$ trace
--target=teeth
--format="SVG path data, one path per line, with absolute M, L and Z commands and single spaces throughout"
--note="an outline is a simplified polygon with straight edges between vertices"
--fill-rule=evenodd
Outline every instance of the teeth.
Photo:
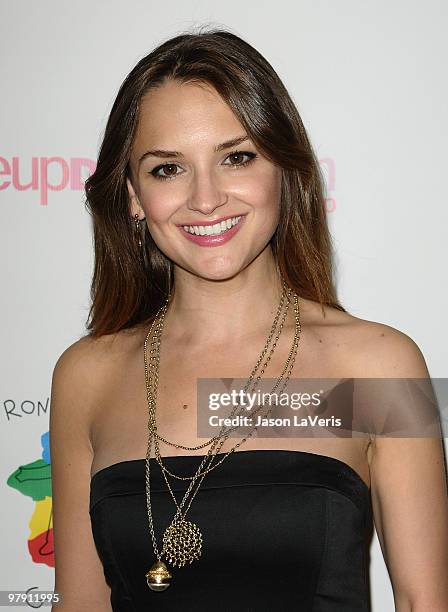
M 242 216 L 238 216 L 221 222 L 213 225 L 183 226 L 183 229 L 189 233 L 196 235 L 219 235 L 232 227 L 238 223 Z

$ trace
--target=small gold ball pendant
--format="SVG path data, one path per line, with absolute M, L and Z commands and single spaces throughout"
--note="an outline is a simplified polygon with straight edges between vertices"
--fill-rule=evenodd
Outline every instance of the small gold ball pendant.
M 156 561 L 150 569 L 146 575 L 147 583 L 149 588 L 154 591 L 163 591 L 170 586 L 170 580 L 172 577 L 165 564 L 163 561 Z

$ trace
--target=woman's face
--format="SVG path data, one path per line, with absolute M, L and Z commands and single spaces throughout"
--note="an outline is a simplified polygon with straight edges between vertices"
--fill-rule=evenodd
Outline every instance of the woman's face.
M 281 184 L 281 169 L 263 156 L 246 134 L 244 129 L 231 110 L 212 87 L 196 84 L 181 84 L 176 81 L 170 81 L 157 89 L 151 90 L 141 101 L 139 121 L 131 155 L 131 179 L 127 181 L 131 202 L 130 208 L 132 216 L 146 217 L 148 228 L 159 249 L 177 265 L 200 277 L 213 280 L 223 280 L 232 277 L 251 263 L 266 247 L 278 224 Z

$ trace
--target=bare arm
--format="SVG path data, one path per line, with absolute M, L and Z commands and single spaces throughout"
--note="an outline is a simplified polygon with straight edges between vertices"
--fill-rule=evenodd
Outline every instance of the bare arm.
M 422 438 L 375 437 L 371 462 L 372 501 L 375 525 L 392 584 L 397 612 L 447 612 L 448 605 L 448 501 L 444 455 L 442 438 Z M 386 333 L 369 343 L 368 349 L 374 360 L 372 376 L 402 378 L 428 378 L 428 371 L 422 354 L 412 339 L 397 330 L 387 328 Z
M 89 416 L 100 388 L 101 374 L 94 356 L 93 340 L 84 338 L 69 347 L 60 357 L 53 372 L 50 415 L 50 447 L 51 459 L 55 561 L 55 592 L 61 593 L 61 603 L 52 608 L 56 612 L 78 612 L 82 610 L 94 610 L 98 612 L 111 612 L 110 589 L 105 580 L 102 564 L 97 552 L 93 538 L 89 514 L 90 472 L 93 454 L 88 431 Z

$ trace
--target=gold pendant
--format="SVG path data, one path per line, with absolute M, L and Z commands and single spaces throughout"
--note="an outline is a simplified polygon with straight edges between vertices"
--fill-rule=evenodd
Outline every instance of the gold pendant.
M 149 588 L 154 591 L 163 591 L 170 586 L 170 580 L 172 577 L 165 564 L 163 561 L 156 561 L 150 569 L 146 575 L 147 583 Z
M 173 521 L 166 530 L 163 537 L 163 551 L 167 560 L 173 565 L 181 567 L 188 563 L 190 563 L 195 559 L 199 559 L 201 555 L 202 537 L 200 530 L 196 525 L 182 518 Z

